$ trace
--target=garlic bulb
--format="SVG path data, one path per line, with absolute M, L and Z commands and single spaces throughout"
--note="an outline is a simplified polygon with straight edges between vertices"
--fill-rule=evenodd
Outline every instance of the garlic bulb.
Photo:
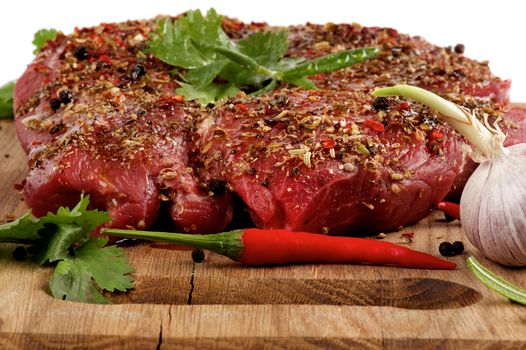
M 487 257 L 504 265 L 515 266 L 526 266 L 526 143 L 519 144 L 504 148 L 503 143 L 505 136 L 498 127 L 490 127 L 485 120 L 486 127 L 472 114 L 456 105 L 426 90 L 414 86 L 399 85 L 392 87 L 378 89 L 373 94 L 377 96 L 404 96 L 422 103 L 440 112 L 442 117 L 477 148 L 471 157 L 481 164 L 470 177 L 462 193 L 460 205 L 461 223 L 469 241 Z
M 526 266 L 526 144 L 518 144 L 506 148 L 494 154 L 492 158 L 481 163 L 469 179 L 462 193 L 460 205 L 461 222 L 469 241 L 487 257 L 504 265 L 515 266 Z

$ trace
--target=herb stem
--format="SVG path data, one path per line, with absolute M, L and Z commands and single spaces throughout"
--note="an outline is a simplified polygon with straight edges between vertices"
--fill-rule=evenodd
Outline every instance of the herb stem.
M 379 96 L 401 96 L 415 100 L 439 112 L 445 120 L 449 123 L 469 141 L 473 144 L 482 155 L 487 159 L 492 158 L 490 157 L 503 147 L 498 147 L 498 143 L 493 142 L 495 135 L 479 121 L 476 117 L 449 101 L 427 90 L 418 87 L 407 85 L 397 85 L 391 87 L 381 88 L 374 91 L 372 95 Z
M 482 283 L 495 292 L 504 296 L 511 300 L 523 305 L 526 305 L 526 291 L 505 280 L 482 265 L 473 257 L 469 257 L 467 260 L 467 266 L 477 279 L 479 279 Z
M 269 78 L 273 78 L 275 76 L 276 72 L 269 69 L 259 64 L 252 58 L 240 52 L 226 47 L 220 46 L 215 46 L 214 49 L 219 53 L 229 59 L 235 62 L 256 72 L 256 74 L 260 74 L 268 76 Z

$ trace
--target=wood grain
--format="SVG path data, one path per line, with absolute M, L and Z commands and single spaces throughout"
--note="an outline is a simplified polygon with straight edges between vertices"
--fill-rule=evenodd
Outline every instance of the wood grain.
M 47 294 L 47 284 L 51 271 L 28 262 L 15 262 L 10 255 L 15 245 L 4 244 L 0 249 L 0 349 L 79 349 L 159 348 L 180 349 L 319 349 L 323 348 L 392 349 L 422 348 L 467 349 L 511 349 L 526 348 L 526 314 L 524 308 L 492 293 L 470 276 L 464 260 L 469 254 L 479 257 L 483 263 L 513 282 L 525 285 L 524 269 L 509 269 L 495 265 L 480 256 L 464 238 L 458 222 L 447 223 L 439 221 L 440 215 L 436 213 L 429 218 L 398 233 L 388 234 L 387 241 L 400 242 L 402 232 L 414 232 L 412 248 L 436 254 L 441 241 L 462 239 L 466 245 L 466 253 L 452 259 L 460 266 L 455 271 L 432 271 L 356 265 L 306 265 L 251 268 L 242 266 L 224 257 L 207 253 L 203 263 L 193 264 L 189 251 L 178 251 L 151 248 L 149 244 L 126 248 L 135 268 L 136 289 L 132 293 L 111 296 L 115 305 L 91 305 L 55 300 Z M 2 121 L 0 133 L 0 218 L 20 214 L 27 209 L 12 186 L 23 180 L 26 171 L 24 154 L 16 140 L 13 122 Z

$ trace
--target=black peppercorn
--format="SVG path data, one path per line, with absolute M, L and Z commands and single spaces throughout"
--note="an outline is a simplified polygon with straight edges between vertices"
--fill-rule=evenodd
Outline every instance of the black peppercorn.
M 207 106 L 205 107 L 210 109 L 215 107 L 215 104 L 213 103 L 209 103 L 206 105 Z
M 465 49 L 465 46 L 464 45 L 459 43 L 460 44 L 457 44 L 454 48 L 455 53 L 459 54 L 463 54 Z
M 197 248 L 193 250 L 191 256 L 192 256 L 192 260 L 196 263 L 201 263 L 204 259 L 205 257 L 204 250 L 200 248 Z
M 132 80 L 136 80 L 145 75 L 146 74 L 146 70 L 144 66 L 140 64 L 136 64 L 133 69 L 131 73 L 131 78 Z
M 27 254 L 27 253 L 26 249 L 22 246 L 17 246 L 19 247 L 16 247 L 12 254 L 13 258 L 18 261 L 24 260 Z
M 462 242 L 460 241 L 456 241 L 452 243 L 448 242 L 442 242 L 439 246 L 439 251 L 442 256 L 450 257 L 453 256 L 461 254 L 464 250 L 464 246 Z
M 377 111 L 383 110 L 387 110 L 389 106 L 389 102 L 388 102 L 387 98 L 383 97 L 377 97 L 373 102 L 373 108 Z
M 462 253 L 464 250 L 464 246 L 462 242 L 460 241 L 456 241 L 452 243 L 452 250 L 454 255 L 458 255 Z
M 62 90 L 64 91 L 60 91 L 59 96 L 58 98 L 61 103 L 67 104 L 71 102 L 72 98 L 72 94 L 71 92 L 67 90 Z
M 269 184 L 269 179 L 267 178 L 265 178 L 263 182 L 262 181 L 261 185 L 268 188 Z
M 55 111 L 59 109 L 61 105 L 61 101 L 60 100 L 56 98 L 52 98 L 49 102 L 50 107 Z
M 87 49 L 83 46 L 79 46 L 75 48 L 73 53 L 75 57 L 79 60 L 84 60 L 88 58 L 88 53 Z
M 452 249 L 452 244 L 449 242 L 442 242 L 439 246 L 439 251 L 442 256 L 444 256 L 448 257 L 453 256 Z

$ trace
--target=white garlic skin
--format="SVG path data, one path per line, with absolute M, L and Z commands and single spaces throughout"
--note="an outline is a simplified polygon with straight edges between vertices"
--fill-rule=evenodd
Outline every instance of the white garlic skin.
M 519 144 L 505 148 L 505 152 L 497 153 L 492 160 L 481 163 L 469 179 L 462 193 L 460 207 L 461 224 L 470 242 L 482 252 L 485 256 L 494 261 L 507 266 L 526 266 L 526 144 Z

